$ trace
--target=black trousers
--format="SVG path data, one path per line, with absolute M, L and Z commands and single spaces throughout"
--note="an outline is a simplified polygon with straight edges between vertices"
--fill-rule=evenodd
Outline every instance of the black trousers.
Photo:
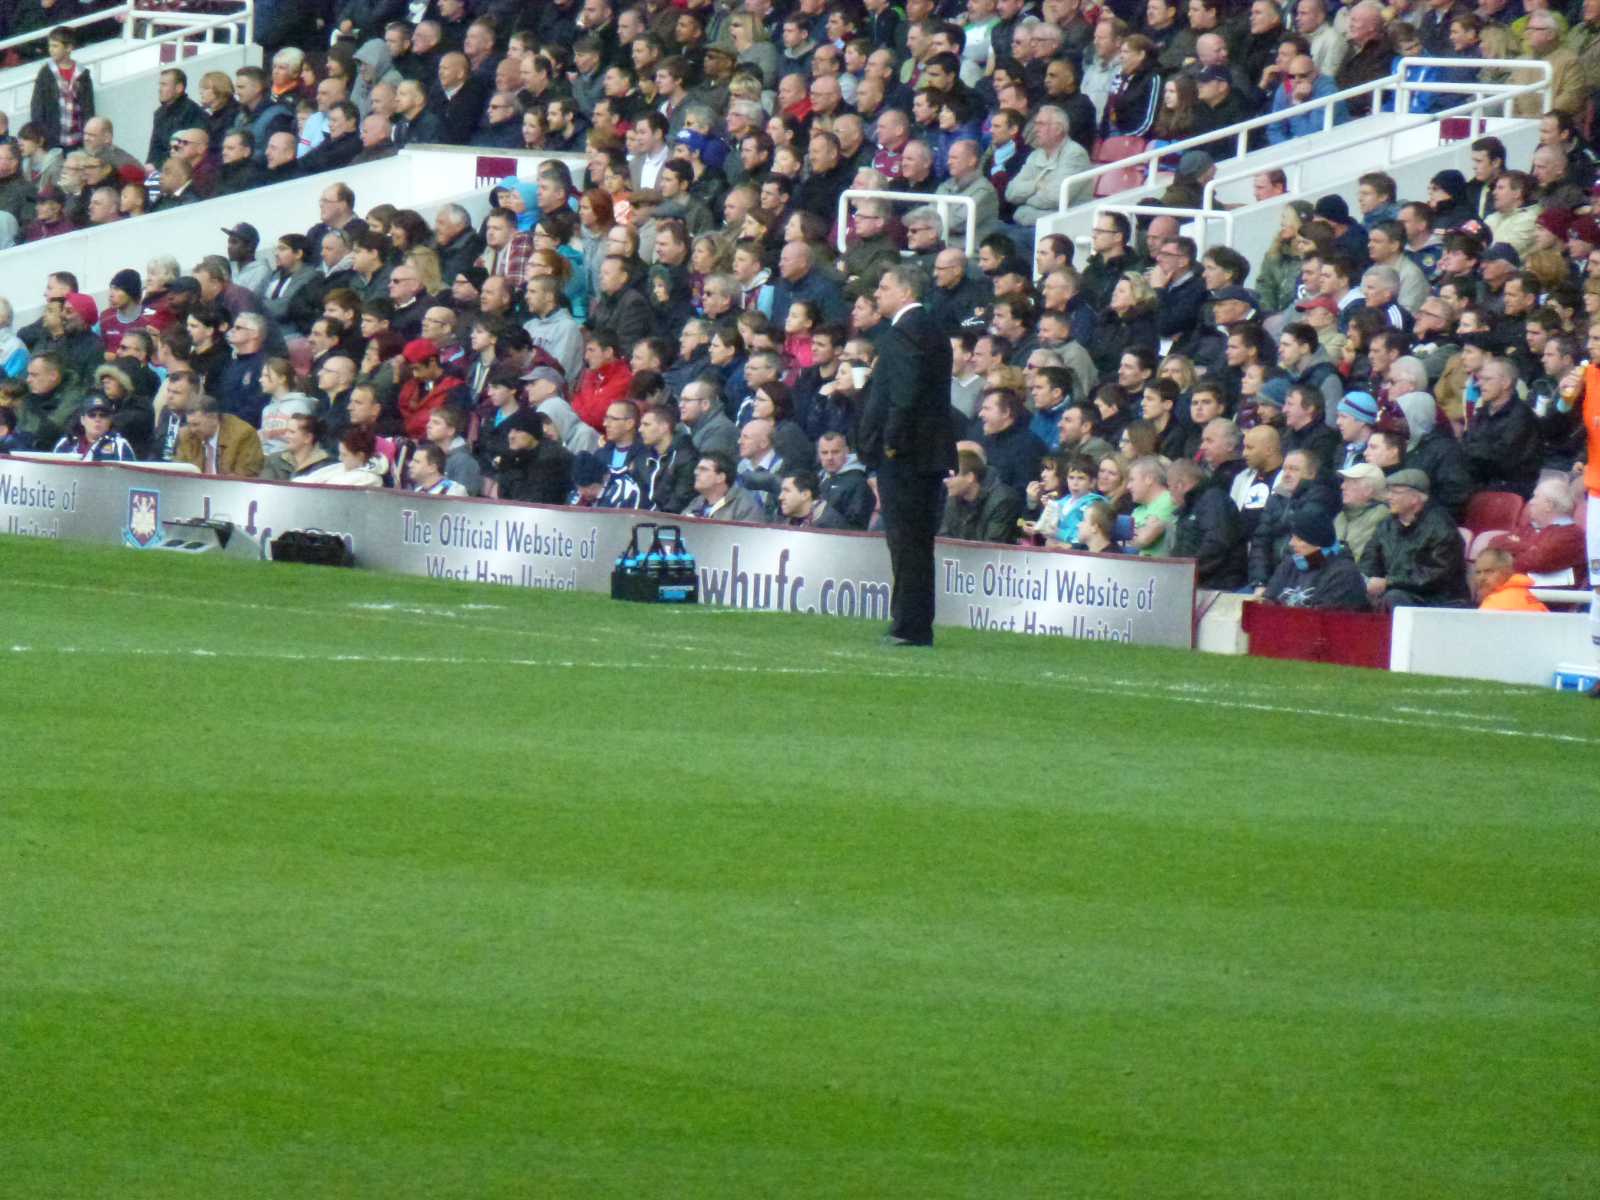
M 914 470 L 887 459 L 878 470 L 879 499 L 893 576 L 891 604 L 891 635 L 914 643 L 931 644 L 933 637 L 935 571 L 934 541 L 942 514 L 945 488 L 940 474 Z

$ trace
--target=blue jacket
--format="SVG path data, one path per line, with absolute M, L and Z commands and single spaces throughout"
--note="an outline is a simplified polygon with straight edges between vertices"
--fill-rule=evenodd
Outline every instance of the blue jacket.
M 1322 132 L 1324 125 L 1324 115 L 1319 111 L 1300 114 L 1266 126 L 1268 143 L 1276 145 L 1293 138 Z M 1320 74 L 1313 84 L 1312 99 L 1322 99 L 1333 94 L 1338 90 L 1333 79 Z M 1286 90 L 1280 87 L 1275 90 L 1271 112 L 1275 113 L 1296 105 Z M 1334 125 L 1342 124 L 1351 118 L 1344 100 L 1334 106 Z
M 796 300 L 812 301 L 820 306 L 824 323 L 845 323 L 849 310 L 844 301 L 840 286 L 824 277 L 818 270 L 813 269 L 796 284 L 780 277 L 774 285 L 771 320 L 776 328 L 783 329 L 790 304 Z

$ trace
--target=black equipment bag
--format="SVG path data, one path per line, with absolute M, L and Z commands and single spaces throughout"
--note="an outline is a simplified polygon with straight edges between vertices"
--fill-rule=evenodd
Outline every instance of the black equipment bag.
M 313 529 L 287 531 L 273 539 L 270 546 L 271 558 L 273 562 L 296 562 L 317 565 L 349 567 L 354 566 L 354 557 L 346 538 L 341 535 Z

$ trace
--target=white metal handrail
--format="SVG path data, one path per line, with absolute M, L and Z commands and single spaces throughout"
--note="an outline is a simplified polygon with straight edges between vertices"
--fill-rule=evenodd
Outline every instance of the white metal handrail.
M 877 199 L 899 204 L 919 206 L 928 205 L 938 207 L 947 238 L 951 222 L 944 210 L 944 205 L 955 204 L 966 208 L 965 252 L 970 259 L 976 253 L 976 202 L 970 197 L 965 196 L 911 193 L 869 189 L 848 189 L 840 196 L 836 218 L 837 245 L 841 254 L 847 250 L 847 224 L 848 204 L 853 199 Z
M 1096 164 L 1063 180 L 1058 195 L 1058 211 L 1067 211 L 1069 192 L 1106 174 L 1141 165 L 1145 167 L 1145 186 L 1152 184 L 1161 159 L 1193 149 L 1204 149 L 1226 138 L 1233 138 L 1240 158 L 1248 152 L 1248 139 L 1251 132 L 1306 114 L 1322 113 L 1324 132 L 1333 128 L 1336 106 L 1351 99 L 1371 95 L 1376 109 L 1383 91 L 1420 90 L 1478 94 L 1470 104 L 1508 104 L 1518 96 L 1543 90 L 1548 101 L 1553 72 L 1549 63 L 1541 60 L 1404 58 L 1391 75 L 1216 130 L 1157 147 L 1111 163 Z M 1441 84 L 1405 83 L 1405 73 L 1409 66 L 1458 66 L 1469 64 L 1476 69 L 1513 69 L 1539 72 L 1541 80 L 1526 84 L 1468 82 Z M 1436 120 L 1439 114 L 1427 115 Z
M 1478 97 L 1430 114 L 1395 114 L 1414 118 L 1408 122 L 1386 129 L 1380 137 L 1359 139 L 1365 146 L 1381 141 L 1383 145 L 1383 161 L 1372 164 L 1371 170 L 1386 170 L 1399 161 L 1394 154 L 1395 137 L 1451 117 L 1478 115 L 1473 111 L 1487 104 L 1501 103 L 1493 97 Z M 1217 174 L 1204 186 L 1202 204 L 1208 208 L 1212 206 L 1217 188 L 1259 174 L 1264 170 L 1293 168 L 1295 177 L 1288 191 L 1291 195 L 1299 191 L 1299 180 L 1304 163 L 1327 156 L 1331 151 L 1326 144 L 1273 160 L 1270 166 L 1258 165 L 1227 173 L 1222 169 L 1237 160 L 1230 160 L 1218 165 Z M 1413 90 L 1434 89 L 1449 92 L 1461 92 L 1460 84 L 1411 85 Z M 1512 85 L 1485 85 L 1499 87 Z
M 248 40 L 254 0 L 237 0 L 237 10 L 225 13 L 194 13 L 141 7 L 138 0 L 125 0 L 127 2 L 97 10 L 80 17 L 53 23 L 46 27 L 0 40 L 0 51 L 47 40 L 52 28 L 81 28 L 116 20 L 121 25 L 121 40 L 142 42 L 148 44 L 169 40 L 174 27 L 189 36 L 201 33 L 207 34 L 231 25 L 241 25 L 240 43 Z M 153 37 L 141 35 L 141 26 L 161 26 L 165 32 Z

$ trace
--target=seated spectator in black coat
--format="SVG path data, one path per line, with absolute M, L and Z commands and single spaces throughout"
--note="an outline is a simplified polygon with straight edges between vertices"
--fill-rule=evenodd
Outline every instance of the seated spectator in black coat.
M 1324 395 L 1320 388 L 1306 385 L 1296 385 L 1290 389 L 1284 405 L 1284 428 L 1282 434 L 1282 446 L 1285 454 L 1298 450 L 1306 450 L 1317 460 L 1317 476 L 1330 477 L 1343 463 L 1343 441 L 1337 428 L 1327 423 Z
M 1208 290 L 1196 267 L 1197 247 L 1193 240 L 1182 236 L 1164 238 L 1155 253 L 1156 263 L 1149 280 L 1157 296 L 1156 325 L 1158 334 L 1164 338 L 1179 338 L 1192 332 L 1200 323 L 1201 311 Z
M 360 113 L 354 104 L 346 100 L 337 102 L 327 112 L 327 138 L 299 159 L 301 173 L 308 175 L 349 166 L 363 149 L 359 131 Z
M 1018 535 L 1018 523 L 1024 513 L 1021 493 L 1005 483 L 996 469 L 986 464 L 982 456 L 972 449 L 959 451 L 957 471 L 945 480 L 947 498 L 939 532 L 941 536 L 973 541 L 1014 544 Z
M 1237 508 L 1229 496 L 1227 484 L 1223 479 L 1208 475 L 1192 460 L 1178 459 L 1167 469 L 1167 486 L 1178 507 L 1171 554 L 1176 557 L 1196 559 L 1196 580 L 1199 587 L 1223 591 L 1233 591 L 1245 583 L 1246 547 L 1243 525 Z
M 1249 540 L 1248 563 L 1249 582 L 1257 591 L 1258 595 L 1286 552 L 1294 514 L 1306 508 L 1317 508 L 1326 512 L 1330 521 L 1341 511 L 1342 503 L 1337 487 L 1338 478 L 1335 474 L 1321 475 L 1319 460 L 1307 450 L 1296 450 L 1285 455 L 1276 483 Z
M 1517 370 L 1507 359 L 1489 359 L 1478 371 L 1480 398 L 1465 435 L 1463 449 L 1474 483 L 1480 489 L 1513 492 L 1527 499 L 1538 480 L 1542 460 L 1540 431 L 1534 411 L 1516 395 Z
M 1280 562 L 1267 584 L 1262 599 L 1267 603 L 1295 607 L 1365 611 L 1369 608 L 1365 580 L 1347 550 L 1339 544 L 1329 515 L 1319 508 L 1308 508 L 1293 514 L 1288 552 Z
M 1027 428 L 1028 417 L 1021 398 L 1014 391 L 999 388 L 986 391 L 981 400 L 978 417 L 982 428 L 981 443 L 989 465 L 1006 485 L 1021 495 L 1029 482 L 1038 477 L 1040 462 L 1048 447 Z
M 566 501 L 573 485 L 573 455 L 563 447 L 549 420 L 530 410 L 522 410 L 503 422 L 508 450 L 494 460 L 498 490 L 502 498 L 535 503 L 561 504 Z
M 1387 477 L 1387 499 L 1391 515 L 1378 526 L 1361 557 L 1360 568 L 1367 581 L 1367 593 L 1375 607 L 1385 612 L 1403 606 L 1463 606 L 1468 599 L 1464 546 L 1455 522 L 1442 507 L 1430 501 L 1428 475 L 1416 469 L 1401 469 Z

